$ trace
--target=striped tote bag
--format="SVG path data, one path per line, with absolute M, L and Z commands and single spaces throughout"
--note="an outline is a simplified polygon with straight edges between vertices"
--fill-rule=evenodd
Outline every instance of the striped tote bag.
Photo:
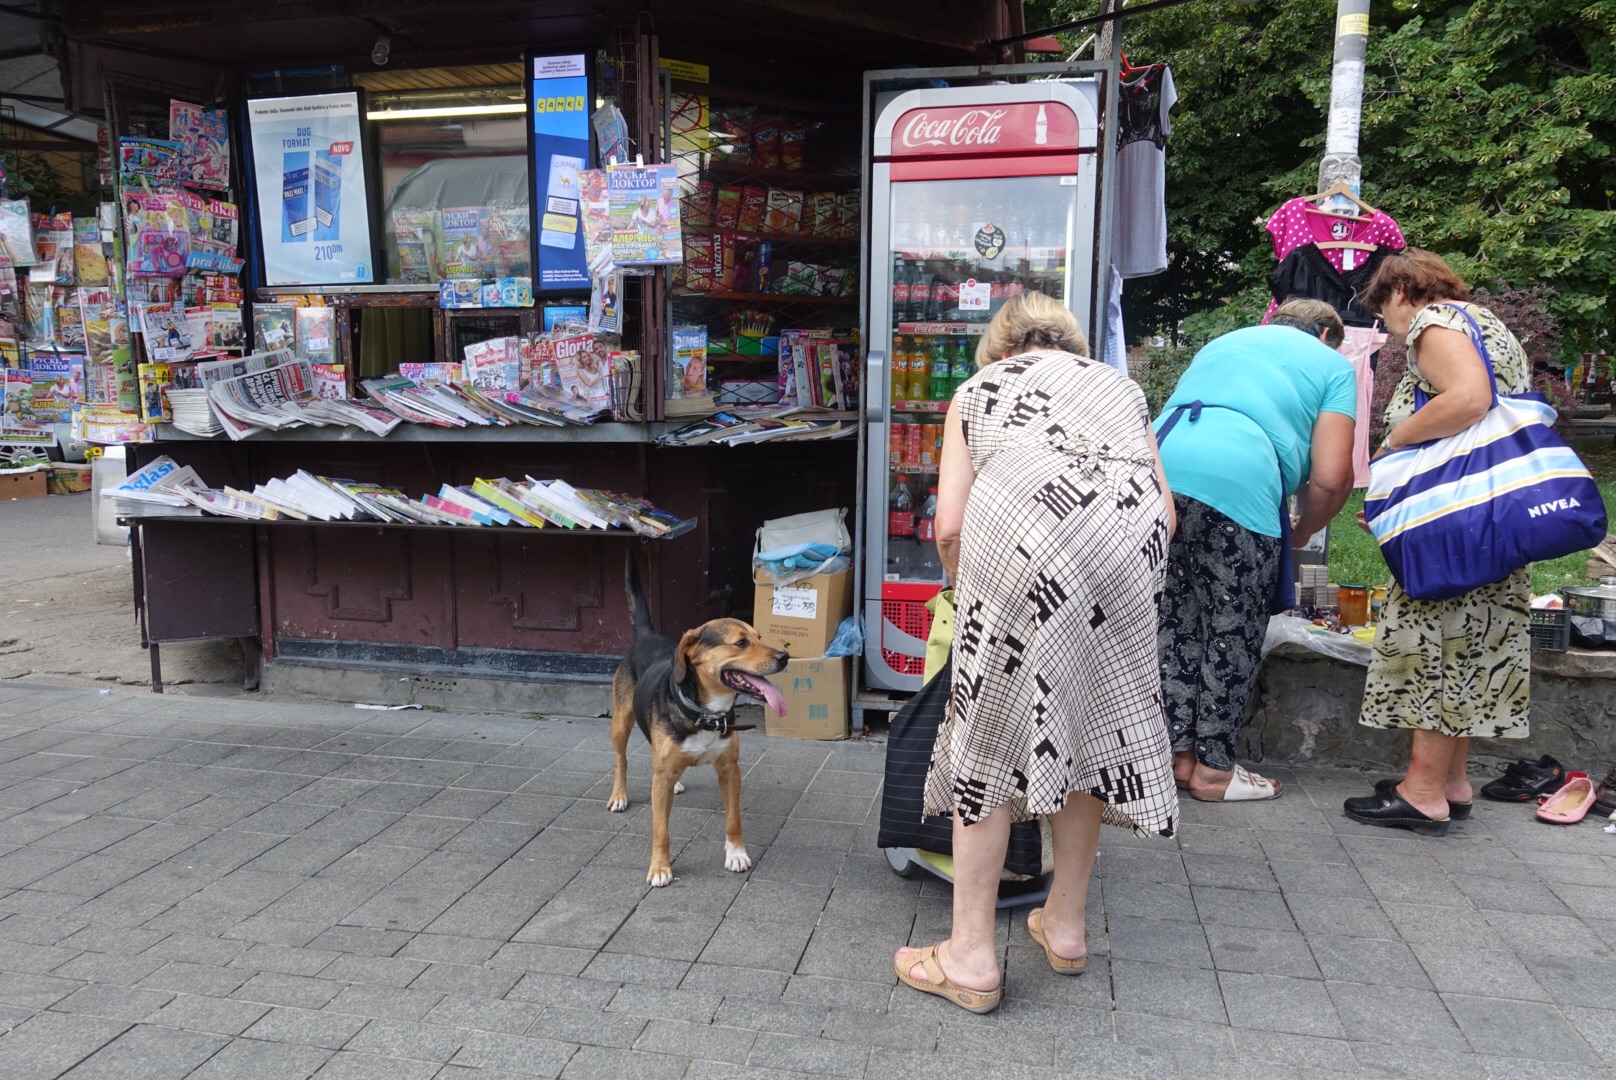
M 1387 453 L 1373 461 L 1364 510 L 1366 520 L 1396 581 L 1412 599 L 1442 601 L 1499 581 L 1532 562 L 1556 558 L 1594 547 L 1606 536 L 1607 515 L 1599 489 L 1576 453 L 1552 430 L 1557 415 L 1540 393 L 1499 395 L 1484 337 L 1470 314 L 1451 304 L 1466 317 L 1473 341 L 1493 381 L 1494 404 L 1484 418 L 1465 431 L 1449 437 Z M 1426 394 L 1416 392 L 1416 409 L 1426 404 Z

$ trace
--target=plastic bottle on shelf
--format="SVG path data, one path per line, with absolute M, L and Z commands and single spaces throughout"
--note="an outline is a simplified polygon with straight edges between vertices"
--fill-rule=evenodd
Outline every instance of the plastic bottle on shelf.
M 911 577 L 915 560 L 915 521 L 913 501 L 906 482 L 901 475 L 895 475 L 889 503 L 889 513 L 887 529 L 887 573 L 903 578 Z
M 891 292 L 893 319 L 894 323 L 905 320 L 910 307 L 910 294 L 912 271 L 901 255 L 894 256 Z
M 952 395 L 952 372 L 949 339 L 942 339 L 938 344 L 929 375 L 927 400 L 934 402 L 948 401 Z
M 910 285 L 910 322 L 924 322 L 930 320 L 932 294 L 933 290 L 932 278 L 924 262 L 917 262 L 915 272 Z
M 938 486 L 931 486 L 917 518 L 914 531 L 917 550 L 912 572 L 914 577 L 924 581 L 942 581 L 944 576 L 936 541 L 935 521 L 937 510 Z
M 907 417 L 901 415 L 893 417 L 889 427 L 889 468 L 895 472 L 905 464 L 906 428 L 913 422 Z
M 931 372 L 935 361 L 932 342 L 925 338 L 917 337 L 910 351 L 908 368 L 909 374 L 907 400 L 916 401 L 924 401 L 928 399 Z
M 958 391 L 959 387 L 976 372 L 970 343 L 966 337 L 956 339 L 955 349 L 950 364 L 950 379 L 951 389 L 950 398 Z
M 890 363 L 891 367 L 890 381 L 891 391 L 891 400 L 895 402 L 905 400 L 909 387 L 909 355 L 911 347 L 904 338 L 894 334 Z

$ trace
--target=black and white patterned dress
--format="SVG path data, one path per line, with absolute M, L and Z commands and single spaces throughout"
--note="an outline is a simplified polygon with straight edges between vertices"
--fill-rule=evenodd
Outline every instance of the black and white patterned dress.
M 937 739 L 926 788 L 925 813 L 947 816 L 956 808 L 968 824 L 1008 801 L 1017 820 L 1062 809 L 1074 789 L 1105 801 L 1106 822 L 1170 836 L 1177 823 L 1178 803 L 1163 712 L 1156 634 L 1168 541 L 1166 505 L 1154 472 L 1153 437 L 1143 393 L 1129 378 L 1095 361 L 1049 350 L 1015 356 L 978 371 L 953 397 L 976 473 L 962 524 L 956 593 L 952 698 Z

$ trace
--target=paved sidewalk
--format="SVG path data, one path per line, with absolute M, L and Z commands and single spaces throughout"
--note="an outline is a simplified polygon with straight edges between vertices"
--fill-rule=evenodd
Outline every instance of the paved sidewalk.
M 676 882 L 647 889 L 646 754 L 637 747 L 630 813 L 604 811 L 610 760 L 605 724 L 442 715 L 25 687 L 0 683 L 0 1059 L 3 1078 L 474 1079 L 508 1076 L 673 1078 L 914 1077 L 1407 1077 L 1413 1080 L 1606 1076 L 1616 1054 L 1616 840 L 1592 824 L 1564 830 L 1536 824 L 1525 808 L 1478 804 L 1476 818 L 1441 842 L 1370 830 L 1340 817 L 1339 799 L 1367 788 L 1358 773 L 1297 773 L 1280 803 L 1242 808 L 1188 804 L 1180 839 L 1147 841 L 1107 829 L 1091 911 L 1090 970 L 1075 980 L 1051 975 L 1019 919 L 1003 919 L 1009 997 L 998 1013 L 980 1019 L 894 984 L 889 955 L 900 942 L 929 943 L 947 931 L 948 889 L 894 876 L 874 847 L 882 748 L 744 738 L 746 834 L 757 868 L 744 875 L 722 870 L 722 822 L 712 770 L 694 770 L 673 814 Z

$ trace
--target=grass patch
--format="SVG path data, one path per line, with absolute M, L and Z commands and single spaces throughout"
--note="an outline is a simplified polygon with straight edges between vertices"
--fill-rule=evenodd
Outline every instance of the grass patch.
M 1354 493 L 1332 523 L 1328 564 L 1331 582 L 1380 585 L 1390 582 L 1390 574 L 1373 537 L 1359 528 L 1355 516 L 1363 507 L 1363 492 Z M 1582 439 L 1572 444 L 1598 482 L 1607 507 L 1616 509 L 1616 442 L 1605 439 Z M 1538 595 L 1555 592 L 1572 585 L 1586 584 L 1587 552 L 1582 552 L 1534 565 L 1532 591 Z

